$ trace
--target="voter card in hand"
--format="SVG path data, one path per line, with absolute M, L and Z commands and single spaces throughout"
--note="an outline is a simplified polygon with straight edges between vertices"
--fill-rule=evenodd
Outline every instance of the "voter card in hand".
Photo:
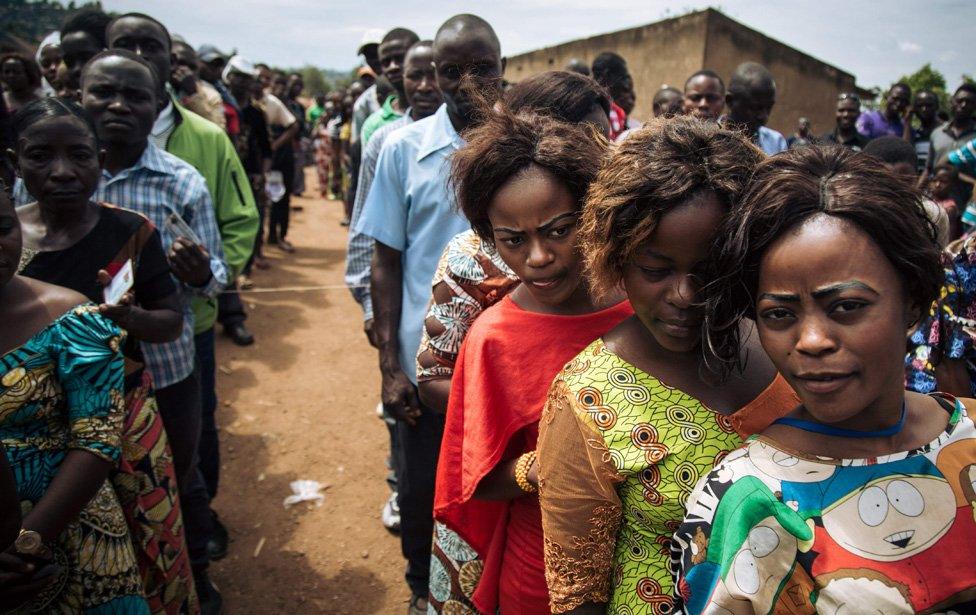
M 105 303 L 111 305 L 117 305 L 126 292 L 132 288 L 134 283 L 133 266 L 131 259 L 127 259 L 123 266 L 119 270 L 112 279 L 108 286 L 105 287 L 104 294 Z
M 175 213 L 171 213 L 166 219 L 166 226 L 167 230 L 178 238 L 181 237 L 197 245 L 202 245 L 201 241 L 197 235 L 188 224 L 184 221 L 182 217 Z

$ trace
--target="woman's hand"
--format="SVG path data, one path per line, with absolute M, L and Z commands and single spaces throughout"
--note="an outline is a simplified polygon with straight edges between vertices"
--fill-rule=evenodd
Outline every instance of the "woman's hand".
M 181 335 L 183 318 L 180 307 L 180 298 L 178 292 L 171 295 L 147 302 L 143 305 L 135 305 L 135 293 L 131 290 L 123 295 L 117 305 L 99 304 L 99 312 L 127 331 L 131 338 L 151 343 L 165 343 L 176 339 Z M 97 280 L 100 285 L 107 286 L 111 281 L 111 277 L 106 270 L 99 270 Z
M 530 484 L 538 489 L 539 484 L 538 467 L 538 460 L 539 459 L 535 458 L 526 475 L 526 479 Z
M 98 305 L 99 313 L 114 322 L 122 328 L 128 330 L 132 322 L 132 316 L 134 297 L 133 293 L 130 289 L 122 296 L 117 304 L 111 304 L 103 303 Z M 104 288 L 111 283 L 112 277 L 106 270 L 98 270 L 97 278 L 98 284 Z
M 6 608 L 19 606 L 34 597 L 56 578 L 61 569 L 50 562 L 34 558 L 28 559 L 16 553 L 11 546 L 7 551 L 0 552 L 0 603 Z
M 516 458 L 501 462 L 480 481 L 473 496 L 478 499 L 499 501 L 500 500 L 511 500 L 528 495 L 535 497 L 536 493 L 528 493 L 521 488 L 516 478 L 517 465 L 521 457 Z M 538 462 L 536 458 L 529 468 L 525 479 L 533 486 L 538 488 Z

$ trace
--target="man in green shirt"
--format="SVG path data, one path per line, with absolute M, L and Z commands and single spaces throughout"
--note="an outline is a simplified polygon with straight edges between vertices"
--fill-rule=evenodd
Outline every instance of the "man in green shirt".
M 409 29 L 403 28 L 394 28 L 385 35 L 380 43 L 378 52 L 382 73 L 394 88 L 395 94 L 387 97 L 379 110 L 370 115 L 363 124 L 360 134 L 361 144 L 364 149 L 369 138 L 376 129 L 401 117 L 407 105 L 404 87 L 404 59 L 409 48 L 419 40 L 418 35 Z
M 165 96 L 150 137 L 156 145 L 194 166 L 204 178 L 212 198 L 215 216 L 231 280 L 235 280 L 250 256 L 258 229 L 258 213 L 248 179 L 235 149 L 227 135 L 219 127 L 179 105 L 171 96 Z M 217 301 L 194 299 L 195 341 L 201 388 L 201 431 L 198 449 L 199 467 L 205 489 L 190 485 L 189 493 L 181 488 L 181 494 L 187 540 L 203 614 L 220 613 L 223 598 L 209 580 L 207 570 L 211 558 L 218 559 L 226 554 L 227 533 L 208 506 L 216 493 L 219 471 L 219 451 L 215 418 L 216 409 L 214 327 L 217 315 Z M 124 48 L 139 54 L 154 67 L 164 83 L 171 73 L 172 40 L 165 26 L 150 16 L 131 12 L 114 19 L 105 30 L 109 48 Z M 209 514 L 211 523 L 197 521 Z
M 319 94 L 314 97 L 314 103 L 306 112 L 306 117 L 307 123 L 310 129 L 314 129 L 314 126 L 325 110 L 325 94 Z

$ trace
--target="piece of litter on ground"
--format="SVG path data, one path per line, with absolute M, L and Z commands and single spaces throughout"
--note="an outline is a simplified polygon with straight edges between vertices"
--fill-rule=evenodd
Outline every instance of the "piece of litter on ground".
M 232 373 L 234 371 L 228 367 L 222 365 L 218 368 L 221 373 L 228 374 L 228 375 Z
M 325 499 L 323 494 L 318 492 L 324 488 L 318 481 L 310 480 L 297 480 L 290 483 L 293 495 L 286 497 L 283 502 L 285 509 L 299 502 L 308 501 L 314 501 L 316 506 L 321 506 Z
M 253 553 L 253 557 L 258 557 L 266 541 L 266 537 L 261 537 L 255 548 Z
M 266 477 L 265 473 L 261 473 L 257 478 L 258 483 L 259 482 L 264 481 Z

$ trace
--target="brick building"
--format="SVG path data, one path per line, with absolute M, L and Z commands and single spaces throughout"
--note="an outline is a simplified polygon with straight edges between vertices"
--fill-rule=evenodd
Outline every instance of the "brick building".
M 509 57 L 504 77 L 513 82 L 546 70 L 563 69 L 571 59 L 577 58 L 589 63 L 602 51 L 614 51 L 625 58 L 635 83 L 637 104 L 633 114 L 637 119 L 646 120 L 651 116 L 651 101 L 655 92 L 665 84 L 681 89 L 687 76 L 700 69 L 710 68 L 727 80 L 736 66 L 744 61 L 757 61 L 768 67 L 776 79 L 778 89 L 777 102 L 768 125 L 788 136 L 794 132 L 799 116 L 809 117 L 816 135 L 828 131 L 834 126 L 834 112 L 837 94 L 847 91 L 859 91 L 853 75 L 821 61 L 746 26 L 712 8 L 646 25 L 577 40 Z

